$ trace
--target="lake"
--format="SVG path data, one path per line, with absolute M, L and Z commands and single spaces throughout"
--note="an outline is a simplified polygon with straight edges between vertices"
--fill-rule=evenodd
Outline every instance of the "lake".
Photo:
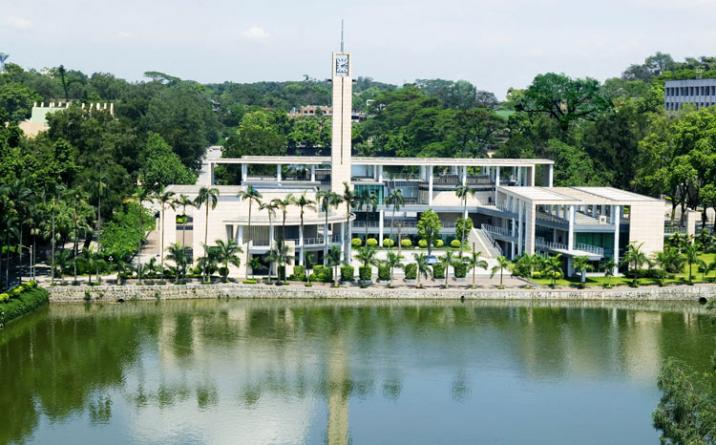
M 701 306 L 687 303 L 446 302 L 304 301 L 270 300 L 188 300 L 115 304 L 55 304 L 0 330 L 0 398 L 4 421 L 0 422 L 0 444 L 16 443 L 39 444 L 399 444 L 658 444 L 659 433 L 652 427 L 651 414 L 661 396 L 655 382 L 663 359 L 673 355 L 702 370 L 709 366 L 716 328 Z

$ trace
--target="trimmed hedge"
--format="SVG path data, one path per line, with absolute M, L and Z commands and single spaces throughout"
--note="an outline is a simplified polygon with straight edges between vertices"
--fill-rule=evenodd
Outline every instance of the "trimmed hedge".
M 461 246 L 461 241 L 457 239 L 455 239 L 450 242 L 450 246 L 453 248 L 460 248 Z
M 311 281 L 318 281 L 326 283 L 331 283 L 333 280 L 333 272 L 331 267 L 321 265 L 317 265 L 313 267 L 313 272 L 311 275 Z
M 433 274 L 433 278 L 438 279 L 444 279 L 445 277 L 445 268 L 443 264 L 439 263 L 432 265 Z
M 381 281 L 389 281 L 390 279 L 390 268 L 387 264 L 383 263 L 380 263 L 378 267 L 378 279 Z
M 467 265 L 463 262 L 458 261 L 453 264 L 455 278 L 465 278 L 467 274 Z
M 368 238 L 366 242 L 366 245 L 371 247 L 375 247 L 379 244 L 378 243 L 377 239 L 373 238 Z
M 383 243 L 383 247 L 386 248 L 390 248 L 394 247 L 395 243 L 395 241 L 389 238 L 384 238 Z
M 412 242 L 411 240 L 406 238 L 407 239 L 402 239 L 400 243 L 402 248 L 408 248 L 412 247 Z
M 444 246 L 444 241 L 441 239 L 436 239 L 434 243 L 434 247 L 439 248 Z
M 417 277 L 417 264 L 415 263 L 410 263 L 405 266 L 405 279 L 411 280 L 415 280 Z
M 346 264 L 342 265 L 340 269 L 341 275 L 341 280 L 347 282 L 353 281 L 354 277 L 354 267 L 350 265 Z
M 362 240 L 359 238 L 353 238 L 352 237 L 351 242 L 352 247 L 360 247 L 362 244 Z
M 363 266 L 359 268 L 359 274 L 360 280 L 365 281 L 370 281 L 372 278 L 372 270 L 371 266 Z
M 0 305 L 0 322 L 5 323 L 18 318 L 35 310 L 49 301 L 49 295 L 47 291 L 37 286 L 36 282 L 32 281 L 17 287 L 8 293 L 0 294 L 0 296 L 8 296 Z
M 427 248 L 428 246 L 428 241 L 424 239 L 420 239 L 418 242 L 418 246 L 421 248 Z
M 306 273 L 305 266 L 299 265 L 295 265 L 294 267 L 293 274 L 290 278 L 291 280 L 298 281 L 305 281 L 306 277 Z

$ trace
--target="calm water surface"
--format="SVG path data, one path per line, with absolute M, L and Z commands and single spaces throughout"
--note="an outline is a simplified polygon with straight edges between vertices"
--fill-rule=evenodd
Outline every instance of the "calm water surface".
M 715 326 L 697 305 L 622 304 L 436 303 L 315 302 L 198 300 L 155 303 L 55 305 L 0 331 L 0 408 L 0 443 L 57 444 L 462 444 L 658 444 L 658 432 L 651 427 L 651 413 L 659 399 L 656 379 L 662 359 L 672 355 L 705 369 L 714 346 Z

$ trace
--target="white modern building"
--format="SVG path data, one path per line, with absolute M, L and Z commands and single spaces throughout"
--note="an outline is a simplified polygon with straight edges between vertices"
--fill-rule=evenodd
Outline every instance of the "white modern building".
M 470 217 L 474 226 L 469 238 L 487 257 L 500 255 L 515 258 L 523 254 L 544 253 L 563 255 L 566 269 L 571 270 L 571 257 L 586 256 L 594 262 L 618 258 L 630 242 L 640 243 L 647 254 L 663 249 L 664 208 L 663 201 L 608 187 L 553 187 L 553 161 L 545 159 L 398 158 L 354 157 L 351 152 L 352 90 L 352 61 L 350 53 L 341 51 L 332 55 L 333 100 L 331 156 L 246 156 L 239 158 L 223 158 L 215 149 L 204 161 L 202 174 L 197 185 L 170 185 L 169 191 L 195 198 L 202 187 L 215 187 L 219 192 L 218 204 L 205 218 L 205 208 L 191 210 L 192 222 L 187 225 L 177 224 L 176 217 L 183 209 L 167 209 L 161 228 L 164 232 L 165 246 L 184 239 L 193 252 L 203 252 L 204 232 L 210 246 L 216 240 L 234 239 L 246 252 L 242 262 L 253 256 L 264 257 L 279 237 L 285 240 L 297 264 L 303 264 L 306 255 L 314 255 L 317 262 L 322 262 L 326 245 L 338 245 L 349 259 L 351 237 L 375 238 L 381 246 L 386 237 L 396 238 L 399 225 L 402 238 L 416 237 L 419 215 L 429 209 L 437 212 L 442 222 L 445 242 L 454 237 L 456 219 Z M 252 204 L 249 230 L 249 202 L 236 196 L 251 185 L 262 194 L 262 202 L 304 195 L 315 202 L 320 191 L 331 191 L 342 194 L 347 183 L 356 194 L 369 193 L 376 197 L 376 206 L 355 208 L 349 213 L 344 203 L 323 213 L 318 206 L 301 208 L 290 205 L 285 214 L 279 209 L 272 215 Z M 239 182 L 233 185 L 216 185 L 215 172 L 218 166 L 239 170 Z M 401 189 L 405 202 L 398 211 L 385 201 L 394 189 Z M 455 194 L 459 185 L 468 186 L 473 191 L 465 203 Z M 243 274 L 243 267 L 232 272 L 239 277 Z

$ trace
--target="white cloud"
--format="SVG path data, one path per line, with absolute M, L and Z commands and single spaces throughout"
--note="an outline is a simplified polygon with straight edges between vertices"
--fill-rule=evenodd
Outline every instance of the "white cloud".
M 14 16 L 8 16 L 5 21 L 11 27 L 17 29 L 27 29 L 32 26 L 32 22 L 29 20 L 22 17 Z
M 243 37 L 247 39 L 254 40 L 264 40 L 270 37 L 270 34 L 260 26 L 252 26 L 242 32 Z

